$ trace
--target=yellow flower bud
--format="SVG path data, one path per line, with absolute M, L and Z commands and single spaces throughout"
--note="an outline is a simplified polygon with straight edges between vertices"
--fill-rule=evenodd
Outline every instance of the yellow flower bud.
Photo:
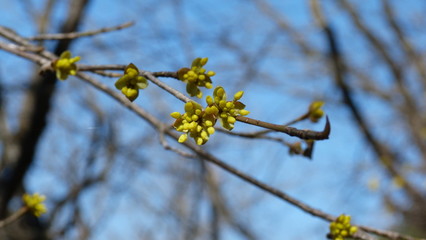
M 197 124 L 196 130 L 197 132 L 201 132 L 203 128 L 202 126 L 198 125 Z
M 207 96 L 206 99 L 207 106 L 208 104 L 209 106 L 213 104 L 214 102 L 213 98 L 211 96 Z
M 206 131 L 202 131 L 201 130 L 200 135 L 204 140 L 208 140 L 209 136 L 208 138 L 208 135 Z
M 309 111 L 312 112 L 316 110 L 321 108 L 324 104 L 324 102 L 322 101 L 315 101 L 311 103 L 309 107 Z
M 68 75 L 76 75 L 77 69 L 77 67 L 75 63 L 76 62 L 80 60 L 80 57 L 78 56 L 71 58 L 71 52 L 69 51 L 64 51 L 60 56 L 60 58 L 52 62 L 52 68 L 56 71 L 56 75 L 58 79 L 63 80 L 67 79 Z
M 207 89 L 211 89 L 213 87 L 211 83 L 207 82 L 206 81 L 205 86 Z
M 206 56 L 204 59 L 203 57 L 200 61 L 200 65 L 203 66 L 208 62 L 208 58 Z
M 224 92 L 225 93 L 223 88 L 222 87 L 218 87 L 216 93 L 217 96 L 222 98 L 224 96 Z
M 209 127 L 213 126 L 213 122 L 209 120 L 206 120 L 205 123 L 205 125 Z
M 235 105 L 231 102 L 226 102 L 225 106 L 227 107 L 225 108 L 233 108 L 234 106 Z
M 210 107 L 212 108 L 213 114 L 218 114 L 219 113 L 219 109 L 215 106 Z
M 234 117 L 230 116 L 228 116 L 227 121 L 232 124 L 236 122 L 236 119 Z
M 243 116 L 248 115 L 250 112 L 244 109 L 243 109 L 239 111 L 239 114 Z
M 37 193 L 31 195 L 26 193 L 25 193 L 22 198 L 23 201 L 25 205 L 29 210 L 31 212 L 37 217 L 38 217 L 47 212 L 47 209 L 43 202 L 45 201 L 46 197 Z
M 137 97 L 139 93 L 140 92 L 136 89 L 125 87 L 124 86 L 121 90 L 124 95 L 131 101 L 134 101 Z
M 179 137 L 178 142 L 181 143 L 182 143 L 186 141 L 187 139 L 187 134 L 183 134 Z
M 130 100 L 132 101 L 136 99 L 139 93 L 139 89 L 143 89 L 147 87 L 148 86 L 148 82 L 147 81 L 143 76 L 139 76 L 139 71 L 135 65 L 131 63 L 125 68 L 124 75 L 115 82 L 115 87 L 120 90 L 121 90 L 124 95 Z
M 182 115 L 178 112 L 174 112 L 170 114 L 170 116 L 176 119 L 180 118 L 181 116 Z
M 234 100 L 240 100 L 242 97 L 244 93 L 244 91 L 241 91 L 237 92 L 234 96 Z
M 201 137 L 197 137 L 196 140 L 196 144 L 198 145 L 202 145 L 204 142 L 202 138 Z
M 208 126 L 207 131 L 211 136 L 215 131 L 214 127 L 209 127 Z
M 187 102 L 186 104 L 185 102 L 184 110 L 185 108 L 185 112 L 189 112 L 194 109 L 192 108 L 194 107 L 192 102 Z
M 189 128 L 187 129 L 192 130 L 196 130 L 198 125 L 197 122 L 192 122 L 189 124 Z

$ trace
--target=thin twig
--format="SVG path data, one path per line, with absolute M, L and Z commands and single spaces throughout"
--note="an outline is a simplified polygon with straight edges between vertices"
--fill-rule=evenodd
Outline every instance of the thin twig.
M 274 130 L 268 129 L 264 130 L 249 133 L 245 133 L 246 138 L 247 137 L 251 137 L 255 138 L 266 134 L 272 132 L 274 132 Z M 308 118 L 310 113 L 308 110 L 308 112 L 300 116 L 295 119 L 288 122 L 282 125 L 286 126 L 289 126 L 301 121 L 302 121 Z
M 1 221 L 0 222 L 0 229 L 3 228 L 8 225 L 12 223 L 18 219 L 26 213 L 29 209 L 26 207 L 22 207 L 17 211 L 12 214 L 12 215 Z
M 180 92 L 174 89 L 166 84 L 162 82 L 157 78 L 150 72 L 146 71 L 140 71 L 142 75 L 143 75 L 148 78 L 151 82 L 168 92 L 180 100 L 186 103 L 192 101 L 191 99 Z
M 417 238 L 401 234 L 397 232 L 381 230 L 373 228 L 367 226 L 363 226 L 359 225 L 358 228 L 366 232 L 370 233 L 393 240 L 426 240 L 425 238 Z
M 191 159 L 197 158 L 197 156 L 193 154 L 186 152 L 183 151 L 177 148 L 175 148 L 171 146 L 168 144 L 166 138 L 165 140 L 164 131 L 165 133 L 164 129 L 160 129 L 159 132 L 159 138 L 160 142 L 164 148 L 164 149 L 173 151 L 174 152 L 183 157 L 188 158 L 193 158 Z
M 114 71 L 124 71 L 127 66 L 128 65 L 109 64 L 111 65 L 91 65 L 77 64 L 77 67 L 79 71 L 89 71 L 102 75 L 112 77 L 120 77 L 124 74 L 111 73 L 103 72 L 107 70 Z M 157 72 L 150 72 L 153 76 L 158 77 L 166 77 L 173 78 L 177 79 L 177 74 L 176 72 L 164 71 L 161 71 Z M 144 75 L 144 72 L 142 72 L 142 75 Z
M 328 139 L 331 130 L 330 123 L 328 117 L 326 117 L 326 123 L 323 131 L 319 132 L 318 131 L 306 130 L 301 130 L 283 125 L 279 125 L 261 121 L 259 120 L 253 119 L 243 116 L 237 116 L 236 119 L 238 121 L 249 124 L 261 127 L 288 134 L 288 135 L 297 137 L 301 139 L 310 140 L 321 140 Z
M 96 30 L 84 32 L 59 33 L 55 34 L 42 34 L 37 36 L 31 37 L 26 38 L 26 39 L 31 41 L 38 40 L 56 40 L 69 39 L 73 39 L 82 37 L 86 37 L 108 32 L 115 31 L 130 27 L 130 26 L 134 25 L 134 21 L 130 21 L 120 25 L 112 27 L 103 28 Z
M 79 71 L 90 71 L 103 70 L 120 71 L 124 71 L 126 67 L 126 65 L 115 64 L 101 65 L 89 65 L 77 64 L 77 67 Z
M 278 137 L 274 137 L 266 135 L 253 135 L 250 131 L 249 133 L 232 131 L 227 130 L 219 127 L 215 127 L 215 129 L 218 133 L 219 132 L 233 136 L 244 137 L 244 138 L 255 139 L 262 139 L 269 140 L 281 143 L 287 146 L 288 146 L 292 145 L 283 139 Z
M 0 42 L 0 49 L 2 49 L 6 51 L 16 55 L 30 60 L 42 66 L 47 65 L 45 64 L 50 64 L 51 61 L 50 60 L 43 57 L 38 54 L 34 53 L 30 53 L 26 52 L 25 46 L 21 46 L 10 43 L 8 43 Z
M 45 51 L 43 47 L 37 46 L 32 44 L 28 41 L 19 35 L 14 31 L 8 28 L 0 26 L 0 36 L 4 37 L 4 38 L 9 40 L 21 46 L 22 47 L 24 47 L 25 51 L 29 51 L 39 53 L 44 57 L 52 60 L 56 58 L 56 56 L 52 53 L 48 51 Z

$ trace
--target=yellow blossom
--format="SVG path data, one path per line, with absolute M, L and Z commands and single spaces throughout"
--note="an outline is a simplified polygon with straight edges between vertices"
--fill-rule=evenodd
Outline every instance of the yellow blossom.
M 231 101 L 227 101 L 226 93 L 223 87 L 219 86 L 214 89 L 213 98 L 209 97 L 205 100 L 209 106 L 209 107 L 213 107 L 217 108 L 218 116 L 221 121 L 222 127 L 229 130 L 232 130 L 236 121 L 236 117 L 240 115 L 243 116 L 249 114 L 249 111 L 245 110 L 245 105 L 241 102 L 237 100 L 240 100 L 244 93 L 242 90 L 234 94 L 234 99 Z
M 183 132 L 183 134 L 179 137 L 178 142 L 182 143 L 186 141 L 188 137 L 188 135 L 193 138 L 198 145 L 203 145 L 209 140 L 209 136 L 214 133 L 213 125 L 216 120 L 212 113 L 206 113 L 198 103 L 190 101 L 192 102 L 186 102 L 184 107 L 185 113 L 181 114 L 177 112 L 174 112 L 169 115 L 176 119 L 174 126 L 177 131 Z
M 177 72 L 178 76 L 178 79 L 186 83 L 187 83 L 186 89 L 188 94 L 193 97 L 194 96 L 200 98 L 202 97 L 202 93 L 198 87 L 205 87 L 209 89 L 212 88 L 212 84 L 211 77 L 215 75 L 215 71 L 206 71 L 203 67 L 207 62 L 209 58 L 196 58 L 192 63 L 191 68 L 182 68 Z
M 121 78 L 116 81 L 115 86 L 118 89 L 131 101 L 133 101 L 138 97 L 139 93 L 139 89 L 143 89 L 147 87 L 148 83 L 145 77 L 139 75 L 139 71 L 138 69 L 134 64 L 130 63 L 125 69 L 124 75 Z
M 348 215 L 341 214 L 335 221 L 331 222 L 329 226 L 330 232 L 328 235 L 331 239 L 336 240 L 342 240 L 349 237 L 353 236 L 356 232 L 358 227 L 350 225 L 351 217 Z
M 68 75 L 76 75 L 77 69 L 77 67 L 75 63 L 80 60 L 80 57 L 78 56 L 71 58 L 71 52 L 69 51 L 64 51 L 60 56 L 60 58 L 52 62 L 52 68 L 56 71 L 56 75 L 58 79 L 63 80 L 67 79 Z
M 44 200 L 45 202 L 46 197 L 37 193 L 32 194 L 32 195 L 25 193 L 22 198 L 23 201 L 25 205 L 29 210 L 31 212 L 37 217 L 38 217 L 47 212 L 46 206 L 43 203 Z
M 309 119 L 313 122 L 318 122 L 320 118 L 321 119 L 324 114 L 324 112 L 321 108 L 324 104 L 324 102 L 320 101 L 313 101 L 309 107 Z
M 236 121 L 236 117 L 242 115 L 246 115 L 250 112 L 244 109 L 245 105 L 238 101 L 243 95 L 243 91 L 238 92 L 234 95 L 234 99 L 231 101 L 226 101 L 226 93 L 222 87 L 217 87 L 214 91 L 213 97 L 207 95 L 206 100 L 207 106 L 203 109 L 201 105 L 192 101 L 185 103 L 184 109 L 185 113 L 174 112 L 169 115 L 176 119 L 173 125 L 177 131 L 183 132 L 183 134 L 179 137 L 178 142 L 182 143 L 187 140 L 188 136 L 194 139 L 197 145 L 204 145 L 209 139 L 211 135 L 215 132 L 214 126 L 219 118 L 220 119 L 223 127 L 231 131 Z

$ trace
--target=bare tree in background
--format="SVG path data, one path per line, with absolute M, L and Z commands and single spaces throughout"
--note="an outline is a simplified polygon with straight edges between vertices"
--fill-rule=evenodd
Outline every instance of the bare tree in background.
M 25 180 L 31 177 L 31 168 L 39 169 L 37 174 L 47 177 L 42 184 L 50 202 L 48 215 L 40 220 L 28 213 L 12 224 L 0 228 L 0 239 L 94 239 L 105 226 L 120 227 L 120 221 L 111 217 L 115 211 L 138 213 L 138 219 L 123 223 L 132 229 L 131 237 L 145 239 L 227 239 L 226 231 L 231 231 L 242 239 L 267 239 L 268 233 L 256 231 L 256 219 L 248 219 L 246 212 L 253 211 L 267 193 L 311 215 L 329 222 L 334 221 L 336 217 L 289 195 L 271 182 L 263 182 L 247 173 L 243 166 L 221 157 L 229 148 L 229 141 L 240 155 L 260 145 L 265 149 L 285 147 L 289 152 L 309 158 L 315 155 L 314 145 L 320 145 L 330 132 L 328 118 L 323 131 L 300 130 L 288 126 L 309 119 L 310 110 L 295 108 L 301 116 L 290 119 L 279 116 L 261 121 L 240 117 L 238 121 L 269 128 L 269 130 L 236 129 L 231 132 L 219 129 L 212 137 L 227 139 L 209 142 L 201 148 L 188 141 L 182 145 L 175 142 L 180 137 L 171 127 L 170 113 L 184 108 L 174 97 L 184 102 L 189 98 L 169 86 L 178 87 L 176 71 L 196 57 L 194 43 L 201 44 L 207 38 L 226 55 L 215 71 L 228 72 L 230 89 L 252 88 L 251 84 L 272 86 L 277 93 L 294 91 L 295 98 L 312 99 L 320 98 L 350 112 L 352 123 L 365 140 L 366 150 L 373 153 L 374 164 L 382 170 L 386 180 L 380 192 L 385 207 L 402 217 L 392 232 L 359 225 L 356 239 L 419 239 L 426 236 L 426 190 L 419 180 L 426 176 L 426 69 L 424 49 L 418 36 L 423 35 L 414 19 L 400 14 L 399 3 L 381 0 L 377 17 L 386 30 L 366 20 L 363 3 L 344 0 L 337 2 L 305 1 L 310 21 L 309 27 L 301 27 L 277 9 L 278 1 L 247 0 L 239 13 L 235 13 L 241 27 L 223 24 L 212 37 L 207 29 L 195 38 L 189 33 L 198 27 L 185 14 L 185 1 L 166 1 L 156 4 L 152 1 L 143 5 L 136 1 L 129 3 L 135 10 L 126 8 L 126 14 L 138 17 L 143 12 L 144 31 L 129 29 L 133 22 L 82 34 L 82 24 L 90 21 L 86 14 L 92 3 L 88 0 L 68 1 L 65 9 L 58 1 L 46 0 L 38 13 L 39 5 L 31 1 L 15 3 L 28 12 L 38 36 L 24 38 L 18 29 L 0 28 L 0 49 L 36 64 L 32 74 L 13 81 L 7 80 L 9 71 L 0 73 L 0 135 L 1 139 L 0 182 L 0 219 L 4 219 L 16 210 L 17 201 L 31 186 Z M 143 66 L 142 74 L 158 87 L 141 94 L 144 102 L 131 103 L 113 88 L 112 76 L 118 77 L 116 70 L 124 70 L 123 65 L 142 58 L 161 63 L 160 54 L 165 55 L 163 65 L 172 68 L 169 72 L 150 72 Z M 92 65 L 81 64 L 76 78 L 59 83 L 54 72 L 44 69 L 64 51 L 71 49 L 84 38 L 82 56 L 95 61 Z M 298 80 L 320 79 L 325 87 L 310 92 L 296 90 L 282 80 L 283 72 L 261 67 L 272 57 L 285 66 L 298 61 L 304 62 L 299 73 L 288 73 Z M 162 30 L 156 27 L 162 20 L 155 15 L 160 9 L 169 7 L 178 28 Z M 249 50 L 235 38 L 236 29 L 247 32 L 255 46 Z M 274 164 L 269 175 L 272 180 L 282 159 L 274 160 L 270 149 L 271 156 L 265 156 Z M 381 106 L 380 114 L 372 115 L 367 97 Z M 136 56 L 128 62 L 121 62 L 120 54 L 134 51 Z M 149 47 L 136 41 L 150 38 L 165 44 L 154 44 Z M 249 14 L 264 18 L 260 29 Z M 253 196 L 245 189 L 246 185 L 261 189 Z M 359 50 L 348 38 L 356 38 L 364 49 Z M 59 22 L 55 13 L 68 9 Z M 284 134 L 276 135 L 277 130 L 296 137 L 290 140 Z M 338 24 L 342 14 L 347 19 L 344 26 Z M 395 192 L 388 189 L 395 183 L 401 191 Z M 203 17 L 214 19 L 215 15 L 206 11 Z M 107 239 L 120 239 L 111 232 Z M 234 182 L 228 174 L 244 181 Z M 351 28 L 350 35 L 339 34 Z M 320 90 L 333 95 L 324 97 Z M 283 50 L 282 36 L 287 44 Z M 103 39 L 96 36 L 107 32 Z M 356 52 L 368 52 L 360 57 Z

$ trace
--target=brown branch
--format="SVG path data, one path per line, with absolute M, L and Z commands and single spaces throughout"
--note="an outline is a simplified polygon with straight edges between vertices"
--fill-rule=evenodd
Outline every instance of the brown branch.
M 263 130 L 249 133 L 244 133 L 245 136 L 243 137 L 254 138 L 255 138 L 266 134 L 272 132 L 274 132 L 274 130 L 269 129 L 265 129 L 267 130 Z M 305 120 L 309 117 L 310 112 L 309 111 L 304 114 L 288 122 L 283 124 L 285 126 L 289 126 L 299 122 Z
M 124 71 L 127 66 L 127 65 L 110 64 L 108 65 L 89 65 L 77 64 L 77 67 L 79 71 L 90 71 L 94 72 L 100 70 L 111 70 Z M 150 72 L 153 76 L 158 77 L 163 77 L 176 78 L 177 80 L 177 73 L 175 72 L 164 71 L 161 71 L 157 72 Z M 122 76 L 122 74 L 121 74 L 117 76 Z M 142 74 L 143 76 L 143 71 Z
M 328 139 L 331 130 L 330 123 L 328 117 L 326 117 L 326 123 L 323 131 L 319 132 L 318 131 L 306 130 L 300 130 L 296 128 L 290 127 L 283 125 L 279 125 L 261 121 L 259 120 L 252 119 L 244 116 L 237 116 L 236 119 L 237 121 L 269 129 L 276 131 L 285 133 L 288 135 L 300 138 L 300 139 L 311 140 L 321 140 Z
M 249 132 L 245 132 L 229 131 L 220 127 L 215 127 L 216 131 L 219 132 L 229 135 L 234 136 L 252 139 L 261 139 L 273 141 L 280 143 L 284 144 L 283 145 L 289 146 L 292 145 L 283 139 L 278 137 L 274 137 L 265 135 L 257 135 L 255 131 L 255 133 Z
M 44 48 L 45 47 L 32 45 L 29 41 L 20 36 L 14 31 L 8 28 L 0 26 L 0 36 L 11 41 L 11 42 L 15 43 L 24 51 L 28 51 L 37 53 L 41 53 L 42 56 L 48 59 L 54 60 L 57 57 L 53 54 L 49 52 L 44 50 Z
M 0 49 L 2 49 L 6 51 L 16 55 L 30 60 L 42 66 L 46 65 L 46 64 L 50 65 L 50 60 L 43 57 L 35 53 L 30 53 L 26 52 L 26 48 L 25 47 L 9 43 L 0 42 Z
M 0 229 L 3 228 L 8 225 L 14 222 L 24 215 L 29 209 L 27 207 L 23 207 L 21 208 L 5 219 L 0 221 Z

